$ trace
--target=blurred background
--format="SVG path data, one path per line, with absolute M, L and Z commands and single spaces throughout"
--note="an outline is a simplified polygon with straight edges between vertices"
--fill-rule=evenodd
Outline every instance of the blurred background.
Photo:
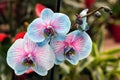
M 79 14 L 83 9 L 88 8 L 90 12 L 100 7 L 105 6 L 103 7 L 108 7 L 112 10 L 113 14 L 109 16 L 109 13 L 103 9 L 100 10 L 101 16 L 94 14 L 88 17 L 88 21 L 90 29 L 87 31 L 90 36 L 91 37 L 93 42 L 92 51 L 89 57 L 86 59 L 81 60 L 78 64 L 74 66 L 67 62 L 65 62 L 58 66 L 55 66 L 49 73 L 46 77 L 42 77 L 31 71 L 20 76 L 16 76 L 10 67 L 7 65 L 6 60 L 7 51 L 11 45 L 16 39 L 23 38 L 29 24 L 34 19 L 41 16 L 40 15 L 41 10 L 45 8 L 45 7 L 50 8 L 55 12 L 56 12 L 57 0 L 0 0 L 0 80 L 120 80 L 120 0 L 61 0 L 61 7 L 60 12 L 67 14 L 70 18 L 72 25 L 73 25 L 76 19 L 76 18 L 75 14 Z M 71 31 L 75 29 L 74 27 L 71 27 Z

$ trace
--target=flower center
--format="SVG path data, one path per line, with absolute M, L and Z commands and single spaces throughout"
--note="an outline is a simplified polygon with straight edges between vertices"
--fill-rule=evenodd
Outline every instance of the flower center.
M 75 53 L 75 50 L 72 48 L 68 48 L 70 49 L 65 49 L 65 56 L 70 59 L 72 55 L 76 54 Z
M 54 34 L 54 32 L 52 28 L 46 28 L 44 31 L 45 36 L 53 36 Z
M 22 64 L 25 66 L 34 66 L 33 60 L 29 57 L 28 57 L 24 59 Z

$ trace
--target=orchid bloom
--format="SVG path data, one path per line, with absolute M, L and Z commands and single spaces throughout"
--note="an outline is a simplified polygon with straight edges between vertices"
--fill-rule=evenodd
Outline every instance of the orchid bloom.
M 85 9 L 79 14 L 81 18 L 82 17 L 83 17 L 82 19 L 82 23 L 79 28 L 80 30 L 85 31 L 89 29 L 87 21 L 87 17 L 84 17 L 82 16 L 85 16 L 87 14 L 88 10 L 89 9 Z
M 28 34 L 26 34 L 23 39 L 17 39 L 9 49 L 7 55 L 7 62 L 10 67 L 15 71 L 16 75 L 21 75 L 28 71 L 28 70 L 32 70 L 31 69 L 37 73 L 38 74 L 43 76 L 47 75 L 48 70 L 50 70 L 53 66 L 55 61 L 55 57 L 53 52 L 50 46 L 47 44 L 41 47 L 38 47 L 38 45 L 30 40 L 27 35 Z
M 40 18 L 35 19 L 29 26 L 27 32 L 28 30 L 28 36 L 32 41 L 37 42 L 42 42 L 49 38 L 50 36 L 50 38 L 57 35 L 65 35 L 69 32 L 71 24 L 71 23 L 68 16 L 62 13 L 54 13 L 51 9 L 45 8 L 46 9 L 42 10 L 40 17 Z
M 80 60 L 85 58 L 88 57 L 89 53 L 90 54 L 92 46 L 92 42 L 91 39 L 87 33 L 82 31 L 76 30 L 72 32 L 67 35 L 65 40 L 57 40 L 55 39 L 51 40 L 51 47 L 52 47 L 56 57 L 56 61 L 55 62 L 56 64 L 60 64 L 61 63 L 65 60 L 69 61 L 70 63 L 74 65 L 78 63 L 79 61 Z

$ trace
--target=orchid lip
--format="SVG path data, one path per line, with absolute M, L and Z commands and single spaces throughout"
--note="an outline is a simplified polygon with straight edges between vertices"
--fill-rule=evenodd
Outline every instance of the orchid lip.
M 65 54 L 64 52 L 65 57 L 66 57 L 70 59 L 70 56 L 73 56 L 75 54 L 75 50 L 72 48 L 65 48 Z
M 49 27 L 50 28 L 46 28 L 44 31 L 45 36 L 53 36 L 55 34 L 53 29 Z
M 35 66 L 35 65 L 31 57 L 27 57 L 23 60 L 22 64 L 25 66 Z

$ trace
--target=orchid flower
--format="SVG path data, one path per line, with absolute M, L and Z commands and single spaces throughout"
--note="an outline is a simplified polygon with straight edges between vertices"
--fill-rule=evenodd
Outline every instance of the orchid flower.
M 85 9 L 79 14 L 81 18 L 82 17 L 83 17 L 82 19 L 82 23 L 79 28 L 80 30 L 85 31 L 89 29 L 87 21 L 87 17 L 84 17 L 82 16 L 85 16 L 87 14 L 88 10 L 89 9 Z
M 55 13 L 50 9 L 47 8 L 43 9 L 41 13 L 40 18 L 35 19 L 29 26 L 27 32 L 28 30 L 28 36 L 32 41 L 37 42 L 42 42 L 49 38 L 53 37 L 54 36 L 59 35 L 57 36 L 65 35 L 69 32 L 71 23 L 68 16 L 62 13 Z
M 89 53 L 90 54 L 92 46 L 92 42 L 91 39 L 87 33 L 82 31 L 76 30 L 72 32 L 67 35 L 65 40 L 61 41 L 63 40 L 58 40 L 54 39 L 50 41 L 52 42 L 50 44 L 53 49 L 54 53 L 55 53 L 56 59 L 55 64 L 59 64 L 63 62 L 65 60 L 69 61 L 70 63 L 74 65 L 78 63 L 79 61 L 80 60 L 85 58 L 88 57 Z
M 38 45 L 30 40 L 27 35 L 28 34 L 26 34 L 23 39 L 17 39 L 9 49 L 7 55 L 7 62 L 10 67 L 15 71 L 16 75 L 21 75 L 25 73 L 26 72 L 31 69 L 37 73 L 38 74 L 43 76 L 47 75 L 48 70 L 50 70 L 53 66 L 55 61 L 55 57 L 53 52 L 50 46 L 47 44 L 41 47 L 38 47 Z

